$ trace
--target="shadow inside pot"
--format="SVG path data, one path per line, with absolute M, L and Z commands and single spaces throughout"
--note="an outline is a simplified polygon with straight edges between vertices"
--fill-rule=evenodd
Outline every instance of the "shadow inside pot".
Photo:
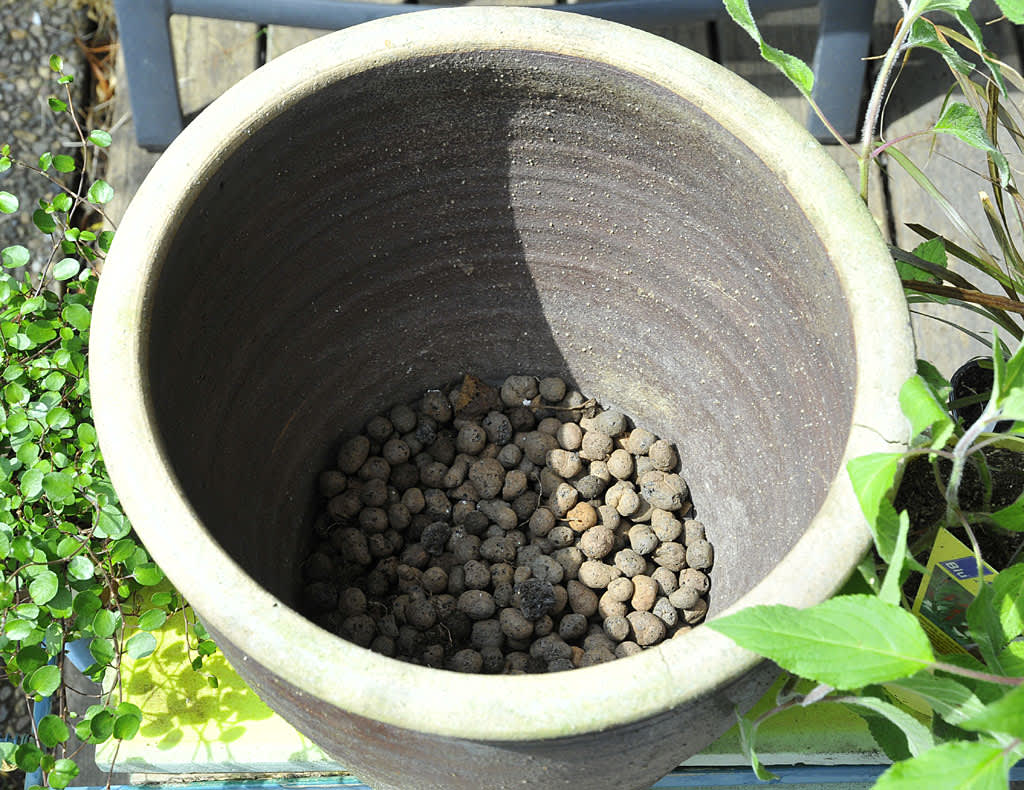
M 291 100 L 202 178 L 209 180 L 166 249 L 149 325 L 148 368 L 152 406 L 169 459 L 184 491 L 213 535 L 247 572 L 285 603 L 297 607 L 300 562 L 316 511 L 315 478 L 332 463 L 339 439 L 375 414 L 469 373 L 495 383 L 511 373 L 561 375 L 606 406 L 615 406 L 677 445 L 696 508 L 716 549 L 711 615 L 733 602 L 764 577 L 798 539 L 818 509 L 836 472 L 850 428 L 855 370 L 851 324 L 838 278 L 813 228 L 782 182 L 754 153 L 700 109 L 660 86 L 613 68 L 557 54 L 487 51 L 413 59 L 327 82 L 316 95 Z

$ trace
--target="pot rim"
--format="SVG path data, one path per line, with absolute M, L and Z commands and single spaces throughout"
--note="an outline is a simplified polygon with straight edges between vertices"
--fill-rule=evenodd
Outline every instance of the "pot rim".
M 310 696 L 364 717 L 413 730 L 473 740 L 522 741 L 596 731 L 646 718 L 696 700 L 748 672 L 760 659 L 710 629 L 700 628 L 633 657 L 569 672 L 519 676 L 481 676 L 424 668 L 384 657 L 327 633 L 257 585 L 206 531 L 174 476 L 160 443 L 144 382 L 146 350 L 142 342 L 150 313 L 147 284 L 158 272 L 163 251 L 151 240 L 167 238 L 197 193 L 231 152 L 255 130 L 301 99 L 334 80 L 410 57 L 457 51 L 522 49 L 564 54 L 600 62 L 647 79 L 687 99 L 731 131 L 783 181 L 825 245 L 843 264 L 837 271 L 852 319 L 858 369 L 852 423 L 843 459 L 822 506 L 803 535 L 781 563 L 727 611 L 757 604 L 812 605 L 837 591 L 872 540 L 844 470 L 848 458 L 901 447 L 908 429 L 898 407 L 897 390 L 913 371 L 913 344 L 904 297 L 876 224 L 838 166 L 817 142 L 772 100 L 723 67 L 664 39 L 620 24 L 560 11 L 510 7 L 464 7 L 430 10 L 373 21 L 322 37 L 270 62 L 226 92 L 187 127 L 156 164 L 129 207 L 108 258 L 96 304 L 90 349 L 95 419 L 109 472 L 143 543 L 174 583 L 195 579 L 182 593 L 209 625 L 254 660 Z M 206 578 L 196 579 L 197 557 L 206 557 Z M 289 634 L 287 642 L 268 635 Z

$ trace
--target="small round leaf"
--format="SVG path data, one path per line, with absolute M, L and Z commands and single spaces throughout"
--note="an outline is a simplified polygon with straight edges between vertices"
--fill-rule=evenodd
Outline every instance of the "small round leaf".
M 88 136 L 88 140 L 97 146 L 105 148 L 110 146 L 112 139 L 110 134 L 103 130 L 95 129 L 90 132 Z
M 39 738 L 45 747 L 52 748 L 68 739 L 70 735 L 67 725 L 57 716 L 52 714 L 48 714 L 39 721 L 37 728 Z
M 72 558 L 68 564 L 68 575 L 72 578 L 77 580 L 84 581 L 92 578 L 94 574 L 95 570 L 93 563 L 86 557 L 80 555 Z
M 17 268 L 27 265 L 30 259 L 30 253 L 26 247 L 19 245 L 13 245 L 3 249 L 0 253 L 0 261 L 4 268 Z
M 107 182 L 101 179 L 97 179 L 90 187 L 87 193 L 87 199 L 94 204 L 104 204 L 110 201 L 114 195 L 114 190 Z
M 131 636 L 125 644 L 125 650 L 128 655 L 134 659 L 140 659 L 149 656 L 155 651 L 157 643 L 156 638 L 150 633 L 146 631 L 139 631 Z
M 36 604 L 42 605 L 48 602 L 56 595 L 59 585 L 59 581 L 57 575 L 52 571 L 45 569 L 38 574 L 29 584 L 29 595 Z
M 0 213 L 11 214 L 17 211 L 19 207 L 19 201 L 17 197 L 10 192 L 0 191 Z
M 166 621 L 167 617 L 166 612 L 160 609 L 150 609 L 139 616 L 138 623 L 138 628 L 145 631 L 151 631 L 159 629 Z
M 61 681 L 61 676 L 60 669 L 55 665 L 47 665 L 34 671 L 27 682 L 27 690 L 45 697 L 52 695 L 60 685 Z
M 55 279 L 62 281 L 70 279 L 78 274 L 81 267 L 79 261 L 73 258 L 63 258 L 54 265 L 53 271 Z
M 65 306 L 62 312 L 62 319 L 81 332 L 89 328 L 91 317 L 88 309 L 82 304 L 73 303 Z

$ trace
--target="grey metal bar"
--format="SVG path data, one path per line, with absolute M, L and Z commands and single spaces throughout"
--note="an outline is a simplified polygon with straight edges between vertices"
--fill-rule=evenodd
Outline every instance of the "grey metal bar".
M 149 150 L 162 150 L 184 127 L 169 27 L 170 0 L 115 0 L 121 43 L 138 144 Z
M 820 0 L 821 18 L 813 65 L 815 80 L 812 97 L 828 120 L 845 139 L 851 140 L 857 137 L 862 93 L 867 67 L 865 57 L 869 51 L 872 23 L 876 0 Z M 819 140 L 831 140 L 833 136 L 813 111 L 809 111 L 807 128 Z

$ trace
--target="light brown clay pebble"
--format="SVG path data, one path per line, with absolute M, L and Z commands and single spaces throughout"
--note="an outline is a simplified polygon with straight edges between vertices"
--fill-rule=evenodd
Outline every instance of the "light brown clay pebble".
M 584 532 L 595 526 L 598 520 L 598 514 L 595 508 L 587 502 L 580 502 L 575 505 L 567 512 L 566 517 L 569 523 L 570 528 L 575 532 L 580 533 Z
M 639 495 L 631 489 L 627 489 L 622 492 L 616 504 L 616 509 L 621 516 L 625 517 L 629 517 L 636 513 L 640 508 L 641 500 Z
M 653 645 L 658 643 L 665 637 L 666 631 L 665 623 L 651 612 L 631 612 L 627 617 L 632 630 L 634 640 L 642 647 Z
M 552 435 L 536 431 L 531 431 L 524 436 L 522 444 L 522 449 L 525 457 L 534 464 L 541 466 L 545 464 L 549 452 L 559 448 L 557 439 Z
M 708 610 L 708 602 L 702 598 L 697 601 L 692 608 L 687 609 L 683 611 L 683 615 L 686 622 L 691 625 L 695 625 L 703 620 Z
M 574 546 L 566 546 L 553 551 L 551 555 L 553 559 L 561 565 L 563 569 L 563 578 L 566 580 L 577 579 L 580 567 L 586 558 L 583 552 L 578 548 Z
M 703 572 L 694 568 L 686 568 L 679 572 L 679 582 L 680 586 L 689 586 L 694 588 L 702 595 L 708 592 L 710 588 L 710 578 Z
M 658 440 L 658 437 L 646 429 L 637 427 L 630 432 L 626 442 L 626 449 L 635 456 L 642 456 L 647 455 L 651 446 Z
M 452 414 L 452 408 L 450 403 L 444 393 L 439 390 L 430 390 L 424 394 L 420 407 L 421 414 L 430 418 L 440 423 L 445 423 L 451 420 Z
M 547 536 L 556 523 L 556 519 L 553 513 L 549 509 L 539 506 L 530 518 L 529 523 L 529 527 L 532 534 L 537 537 L 542 537 Z
M 678 458 L 675 449 L 670 443 L 663 439 L 659 439 L 648 449 L 648 455 L 655 469 L 662 471 L 670 471 L 674 469 L 678 463 Z
M 614 563 L 615 567 L 628 577 L 633 577 L 646 571 L 646 562 L 644 558 L 636 552 L 629 548 L 625 548 L 615 554 Z
M 559 448 L 549 450 L 546 460 L 547 465 L 557 474 L 564 479 L 572 478 L 579 474 L 583 468 L 583 464 L 578 453 Z
M 618 479 L 626 479 L 630 478 L 634 470 L 634 466 L 633 457 L 625 450 L 620 448 L 613 451 L 607 461 L 606 464 L 608 470 L 611 475 Z
M 553 547 L 560 548 L 571 546 L 576 539 L 576 535 L 568 525 L 559 525 L 550 530 L 547 536 Z
M 474 620 L 483 620 L 492 616 L 496 607 L 492 595 L 485 591 L 477 589 L 470 589 L 462 593 L 458 599 L 458 609 Z
M 677 624 L 679 616 L 678 610 L 671 603 L 669 598 L 662 596 L 656 601 L 651 611 L 664 622 L 666 626 L 671 628 Z
M 637 524 L 629 529 L 628 536 L 631 549 L 639 555 L 644 556 L 652 553 L 659 544 L 658 538 L 649 526 L 641 524 Z
M 711 544 L 705 540 L 696 540 L 686 545 L 686 561 L 689 566 L 700 570 L 705 570 L 711 567 L 713 563 L 713 550 Z
M 658 583 L 660 594 L 666 596 L 672 593 L 679 587 L 678 576 L 673 572 L 666 568 L 658 566 L 650 575 Z
M 664 542 L 675 541 L 682 534 L 683 528 L 683 524 L 668 511 L 663 510 L 656 508 L 652 508 L 650 515 L 650 521 L 651 527 L 659 541 Z
M 561 425 L 555 435 L 556 439 L 563 450 L 568 451 L 576 451 L 580 449 L 582 441 L 583 432 L 577 424 L 572 422 L 566 422 Z
M 598 597 L 594 591 L 584 584 L 575 580 L 570 580 L 566 585 L 569 606 L 573 612 L 588 618 L 596 613 L 598 604 Z
M 613 530 L 617 529 L 621 523 L 621 517 L 618 512 L 613 506 L 605 504 L 598 507 L 599 524 Z
M 603 623 L 603 627 L 606 634 L 616 642 L 621 642 L 629 636 L 631 632 L 630 624 L 626 617 L 621 615 L 606 618 Z
M 505 406 L 512 407 L 522 406 L 538 395 L 538 382 L 533 376 L 513 375 L 506 378 L 500 389 L 500 399 Z
M 615 649 L 615 654 L 617 658 L 623 658 L 640 653 L 644 650 L 637 644 L 631 640 L 627 640 L 620 643 Z
M 617 600 L 606 591 L 600 597 L 598 603 L 598 615 L 603 619 L 614 616 L 627 614 L 628 608 L 626 602 Z
M 683 521 L 684 533 L 684 542 L 688 545 L 693 542 L 706 539 L 704 524 L 698 521 L 691 519 L 687 519 Z
M 549 404 L 557 404 L 565 397 L 566 391 L 566 384 L 561 378 L 555 377 L 546 377 L 541 379 L 538 385 L 538 390 L 541 397 Z
M 554 490 L 549 501 L 549 507 L 557 517 L 564 517 L 575 506 L 579 498 L 579 492 L 571 485 L 561 481 Z
M 579 453 L 581 458 L 588 460 L 606 460 L 612 452 L 614 445 L 612 438 L 606 434 L 598 431 L 585 431 L 582 437 Z
M 634 581 L 626 577 L 619 577 L 611 581 L 608 585 L 606 594 L 614 600 L 624 602 L 629 600 L 633 597 L 634 591 Z
M 586 530 L 579 539 L 579 548 L 588 559 L 595 560 L 601 559 L 610 553 L 615 543 L 615 536 L 613 531 L 607 527 L 598 525 Z
M 514 444 L 504 444 L 496 457 L 499 462 L 507 469 L 512 469 L 517 467 L 523 459 L 522 449 Z
M 653 559 L 656 564 L 669 570 L 675 572 L 679 572 L 686 564 L 686 549 L 680 544 L 676 542 L 667 542 L 658 546 L 653 555 Z
M 620 412 L 616 410 L 606 410 L 589 419 L 581 419 L 580 424 L 585 431 L 597 431 L 605 434 L 611 437 L 615 437 L 627 431 L 628 427 L 628 422 L 625 416 Z
M 581 564 L 578 575 L 579 580 L 587 586 L 593 589 L 605 589 L 611 580 L 623 574 L 619 568 L 607 565 L 603 562 L 595 560 L 587 560 Z
M 700 598 L 700 593 L 694 588 L 688 586 L 684 586 L 679 588 L 668 596 L 668 600 L 676 609 L 683 610 L 689 610 L 696 606 Z
M 680 510 L 688 495 L 688 487 L 679 475 L 653 469 L 638 477 L 638 483 L 640 494 L 652 507 L 669 511 Z
M 543 433 L 546 433 L 552 436 L 556 435 L 557 431 L 561 425 L 561 421 L 554 417 L 544 417 L 537 425 L 537 430 Z
M 641 574 L 633 577 L 634 593 L 631 600 L 631 604 L 634 610 L 641 611 L 648 611 L 652 609 L 658 596 L 659 590 L 657 582 L 651 577 L 644 574 Z
M 588 468 L 588 473 L 592 476 L 597 478 L 607 484 L 611 484 L 614 478 L 608 470 L 606 462 L 602 460 L 590 461 Z
M 507 472 L 501 493 L 501 498 L 507 501 L 513 500 L 517 497 L 526 492 L 529 482 L 526 474 L 519 470 L 511 470 Z

